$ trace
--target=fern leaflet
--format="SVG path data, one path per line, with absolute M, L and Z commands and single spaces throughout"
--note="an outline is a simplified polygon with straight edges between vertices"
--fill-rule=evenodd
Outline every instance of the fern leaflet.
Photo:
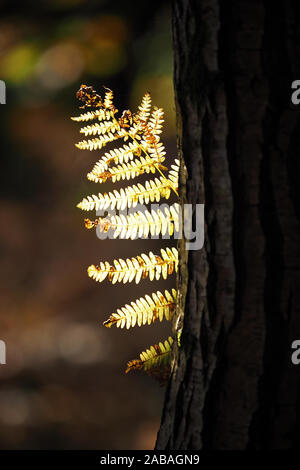
M 160 323 L 164 318 L 167 320 L 171 320 L 173 316 L 175 309 L 177 293 L 175 289 L 172 289 L 172 295 L 167 289 L 164 296 L 160 291 L 151 294 L 152 298 L 148 295 L 140 298 L 135 301 L 132 301 L 130 305 L 127 304 L 119 309 L 117 309 L 117 312 L 110 315 L 109 319 L 102 324 L 109 328 L 114 325 L 119 328 L 126 328 L 128 329 L 136 325 L 141 326 L 147 324 L 149 325 L 159 319 Z
M 150 281 L 155 280 L 153 279 L 159 280 L 161 276 L 165 279 L 175 271 L 176 273 L 178 269 L 178 252 L 176 248 L 166 248 L 166 250 L 161 249 L 161 256 L 155 255 L 150 251 L 148 255 L 142 254 L 136 257 L 128 258 L 124 261 L 123 259 L 115 260 L 113 265 L 106 261 L 97 266 L 93 265 L 89 266 L 88 271 L 88 275 L 96 281 L 101 282 L 108 278 L 108 280 L 114 284 L 117 282 L 122 282 L 124 283 L 131 282 L 135 279 L 136 285 L 141 281 L 139 280 L 149 277 Z
M 132 360 L 127 363 L 127 367 L 125 372 L 127 373 L 133 370 L 142 370 L 149 375 L 157 378 L 161 383 L 165 383 L 168 378 L 170 373 L 171 357 L 171 351 L 173 340 L 170 336 L 168 339 L 153 346 L 144 351 L 140 354 L 140 358 Z
M 106 218 L 99 218 L 94 221 L 85 218 L 85 227 L 89 229 L 99 226 L 101 232 L 107 232 L 110 228 L 114 230 L 114 238 L 128 239 L 147 238 L 150 232 L 151 236 L 165 235 L 167 232 L 171 237 L 175 231 L 179 231 L 179 227 L 180 223 L 179 218 L 179 211 L 180 207 L 178 203 L 174 203 L 170 208 L 165 207 L 165 215 L 159 208 L 157 211 L 153 209 L 149 212 L 147 209 L 144 214 L 141 210 L 126 216 L 122 215 L 113 215 Z
M 171 169 L 168 174 L 167 179 L 161 177 L 146 181 L 144 185 L 140 184 L 129 186 L 119 191 L 115 190 L 112 192 L 89 196 L 81 201 L 77 206 L 79 208 L 86 211 L 95 210 L 115 209 L 122 210 L 126 208 L 135 207 L 138 203 L 142 204 L 152 202 L 159 202 L 162 196 L 167 199 L 170 197 L 172 185 L 177 189 L 178 187 L 178 181 L 179 161 L 175 159 L 176 165 L 171 165 Z

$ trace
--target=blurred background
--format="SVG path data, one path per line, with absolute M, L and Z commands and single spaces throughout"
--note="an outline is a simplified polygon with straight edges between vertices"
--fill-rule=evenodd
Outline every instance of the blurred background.
M 1 2 L 2 12 L 0 23 L 0 79 L 5 81 L 7 88 L 6 105 L 1 105 L 1 118 L 0 284 L 1 299 L 0 338 L 7 344 L 7 365 L 0 367 L 0 449 L 150 449 L 154 446 L 163 404 L 164 390 L 154 380 L 139 372 L 124 375 L 126 361 L 137 357 L 145 348 L 170 335 L 170 324 L 163 324 L 126 330 L 106 329 L 101 323 L 117 308 L 147 293 L 175 286 L 174 274 L 168 281 L 142 282 L 138 285 L 111 285 L 107 282 L 99 284 L 88 278 L 86 271 L 88 265 L 115 258 L 132 256 L 168 245 L 165 241 L 147 240 L 142 241 L 99 240 L 93 230 L 87 231 L 82 223 L 85 216 L 93 218 L 95 214 L 82 212 L 75 205 L 86 195 L 111 190 L 110 184 L 98 185 L 87 181 L 86 174 L 100 157 L 101 152 L 80 151 L 73 145 L 83 138 L 79 131 L 79 124 L 69 119 L 80 112 L 75 94 L 82 83 L 91 85 L 101 93 L 103 84 L 115 91 L 115 105 L 120 110 L 137 107 L 145 91 L 151 91 L 154 104 L 164 108 L 166 124 L 162 139 L 166 145 L 169 164 L 176 155 L 174 107 L 172 77 L 172 52 L 169 2 L 134 2 L 71 0 L 46 0 L 38 2 Z

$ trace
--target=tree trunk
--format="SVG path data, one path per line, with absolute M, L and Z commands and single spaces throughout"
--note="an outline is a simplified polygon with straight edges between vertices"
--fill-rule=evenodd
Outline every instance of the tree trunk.
M 161 424 L 156 449 L 276 449 L 297 447 L 300 442 L 299 368 L 291 363 L 291 342 L 300 338 L 300 223 L 300 124 L 298 107 L 291 104 L 291 83 L 300 77 L 299 31 L 300 5 L 296 1 L 246 0 L 173 0 L 173 29 L 175 68 L 174 79 L 177 110 L 179 152 L 182 164 L 181 198 L 185 204 L 205 203 L 205 245 L 201 250 L 185 252 L 184 240 L 180 241 L 181 268 L 178 282 L 180 295 L 176 326 L 177 330 L 182 329 L 181 346 L 175 350 L 172 375 L 167 390 Z

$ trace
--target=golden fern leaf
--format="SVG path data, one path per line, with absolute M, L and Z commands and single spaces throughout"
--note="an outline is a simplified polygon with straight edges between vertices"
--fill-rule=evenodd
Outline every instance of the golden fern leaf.
M 135 155 L 140 155 L 140 143 L 133 141 L 123 145 L 122 147 L 113 149 L 105 153 L 103 157 L 95 164 L 90 174 L 92 174 L 96 177 L 106 171 L 112 162 L 116 163 L 116 164 L 125 162 L 126 163 L 134 158 Z
M 116 112 L 115 108 L 113 104 L 113 91 L 106 87 L 104 87 L 106 90 L 103 104 L 106 109 L 112 110 L 115 112 Z
M 76 95 L 80 101 L 84 103 L 82 107 L 95 107 L 100 108 L 99 113 L 100 119 L 100 111 L 107 113 L 107 119 L 100 124 L 96 124 L 83 127 L 80 132 L 87 136 L 92 135 L 100 136 L 93 139 L 80 141 L 76 145 L 77 148 L 85 150 L 97 150 L 102 148 L 108 143 L 120 138 L 123 138 L 126 142 L 130 137 L 136 143 L 140 141 L 136 152 L 139 157 L 143 151 L 146 157 L 140 157 L 140 162 L 136 160 L 129 164 L 128 161 L 133 154 L 129 152 L 128 159 L 121 159 L 122 163 L 120 163 L 114 168 L 108 170 L 106 165 L 112 161 L 112 157 L 107 157 L 99 161 L 87 176 L 89 180 L 96 182 L 105 182 L 108 178 L 115 182 L 126 178 L 128 179 L 133 178 L 145 172 L 153 172 L 158 171 L 162 174 L 161 170 L 166 169 L 160 165 L 164 159 L 165 151 L 163 144 L 159 140 L 159 135 L 161 132 L 163 120 L 163 110 L 155 107 L 151 114 L 151 100 L 149 93 L 146 93 L 139 108 L 138 113 L 132 114 L 130 110 L 125 110 L 120 118 L 116 120 L 115 115 L 118 111 L 113 104 L 113 92 L 109 89 L 104 87 L 106 90 L 104 100 L 97 94 L 93 88 L 82 84 Z M 95 117 L 95 113 L 92 112 L 73 118 L 79 121 Z M 171 187 L 178 196 L 177 191 L 171 183 Z M 148 125 L 150 112 L 151 117 Z M 147 164 L 142 160 L 147 160 Z
M 108 261 L 102 262 L 98 266 L 92 265 L 88 267 L 88 276 L 99 282 L 104 281 L 108 276 L 108 280 L 113 283 L 120 282 L 126 283 L 131 282 L 135 279 L 136 285 L 141 281 L 139 280 L 149 277 L 150 281 L 154 279 L 159 280 L 161 276 L 165 279 L 175 271 L 176 273 L 178 269 L 178 252 L 175 247 L 171 248 L 161 249 L 161 256 L 155 255 L 150 251 L 148 255 L 144 254 L 138 255 L 137 257 L 127 258 L 125 262 L 124 259 L 114 260 L 114 264 L 110 264 Z
M 86 211 L 97 210 L 104 210 L 110 208 L 112 211 L 115 207 L 118 209 L 124 208 L 122 204 L 123 198 L 123 194 L 125 197 L 125 190 L 121 189 L 119 193 L 116 189 L 112 192 L 101 194 L 103 193 L 99 193 L 96 197 L 96 195 L 88 196 L 81 201 L 77 206 L 79 208 Z
M 149 93 L 147 92 L 144 96 L 142 100 L 142 102 L 138 109 L 137 113 L 133 115 L 133 124 L 131 127 L 129 132 L 132 137 L 139 137 L 138 133 L 144 132 L 144 130 L 147 125 L 148 119 L 150 115 L 151 107 L 151 97 Z
M 91 150 L 89 151 L 101 149 L 103 147 L 108 143 L 118 139 L 125 136 L 124 131 L 125 130 L 119 129 L 121 130 L 116 130 L 114 133 L 110 131 L 105 134 L 93 139 L 81 141 L 74 145 L 81 150 Z
M 92 135 L 101 135 L 105 134 L 109 132 L 113 133 L 117 131 L 120 131 L 120 127 L 118 123 L 114 121 L 104 121 L 99 124 L 98 123 L 84 127 L 80 129 L 80 133 L 86 134 L 85 135 L 85 136 Z
M 138 119 L 146 122 L 150 114 L 151 106 L 151 97 L 149 92 L 146 92 L 142 100 L 141 104 L 138 108 L 139 110 L 137 114 Z
M 109 216 L 105 218 L 99 218 L 92 222 L 90 219 L 85 219 L 85 226 L 89 229 L 98 226 L 101 232 L 107 232 L 109 228 L 115 230 L 114 234 L 114 238 L 129 239 L 142 238 L 148 238 L 149 233 L 153 236 L 165 235 L 167 233 L 172 237 L 174 230 L 179 231 L 179 226 L 180 222 L 179 217 L 180 204 L 174 203 L 170 208 L 164 207 L 165 215 L 160 209 L 142 212 L 141 210 L 126 216 L 122 214 Z
M 168 174 L 168 179 L 172 184 L 174 189 L 174 186 L 177 190 L 178 188 L 178 177 L 180 165 L 180 161 L 177 159 L 175 159 L 175 164 L 173 164 L 171 165 L 171 169 Z
M 102 324 L 111 329 L 111 326 L 115 325 L 119 328 L 126 328 L 128 329 L 137 325 L 139 326 L 154 323 L 158 318 L 161 322 L 164 318 L 167 320 L 171 320 L 174 315 L 177 295 L 176 289 L 172 289 L 172 295 L 167 289 L 164 296 L 160 291 L 151 294 L 152 298 L 148 295 L 140 298 L 135 301 L 132 301 L 130 305 L 127 304 L 119 309 L 117 309 L 117 312 L 111 314 L 108 320 L 107 320 Z
M 127 163 L 123 163 L 110 168 L 102 172 L 97 174 L 95 169 L 86 176 L 91 181 L 100 183 L 104 182 L 108 179 L 111 179 L 112 182 L 133 178 L 144 173 L 154 173 L 157 171 L 157 167 L 164 170 L 167 170 L 167 168 L 160 164 L 164 161 L 164 157 L 159 155 L 155 158 L 151 158 L 151 157 L 147 155 L 144 157 L 140 156 L 140 158 Z
M 160 171 L 161 177 L 146 181 L 144 185 L 138 184 L 103 194 L 87 196 L 77 206 L 84 210 L 116 208 L 120 210 L 137 205 L 137 203 L 159 202 L 161 197 L 169 198 L 171 189 L 177 194 L 179 165 L 178 160 L 172 165 L 167 178 L 160 170 L 168 170 L 161 164 L 165 159 L 165 149 L 160 139 L 163 123 L 163 110 L 155 107 L 151 112 L 151 98 L 149 93 L 145 94 L 136 114 L 127 109 L 116 119 L 117 110 L 113 102 L 113 92 L 106 87 L 104 99 L 91 87 L 82 84 L 76 95 L 82 103 L 81 109 L 87 108 L 98 108 L 93 111 L 89 111 L 72 118 L 76 122 L 99 121 L 85 126 L 79 130 L 83 135 L 96 137 L 75 144 L 80 149 L 97 150 L 118 139 L 123 139 L 124 143 L 120 148 L 116 148 L 104 153 L 87 176 L 89 180 L 102 183 L 108 179 L 114 182 L 135 177 L 141 174 Z M 101 283 L 107 278 L 111 283 L 121 282 L 125 283 L 135 281 L 137 285 L 144 278 L 159 280 L 161 276 L 165 279 L 178 269 L 178 252 L 176 248 L 161 249 L 161 255 L 156 255 L 151 252 L 126 259 L 115 259 L 112 264 L 106 261 L 88 267 L 88 276 Z M 172 235 L 175 229 L 179 231 L 179 203 L 167 208 L 143 212 L 139 211 L 128 215 L 110 215 L 105 218 L 99 218 L 95 221 L 85 220 L 87 229 L 98 225 L 103 232 L 114 229 L 114 237 L 127 238 L 146 237 L 150 234 L 156 236 L 161 233 Z M 158 320 L 171 319 L 174 315 L 177 293 L 173 288 L 171 293 L 166 289 L 164 295 L 159 291 L 138 299 L 118 309 L 103 323 L 107 327 L 116 326 L 120 328 L 128 328 L 153 323 Z M 159 343 L 142 352 L 139 359 L 128 362 L 126 372 L 137 369 L 143 370 L 163 382 L 169 378 L 173 338 L 169 337 L 166 341 Z
M 171 166 L 171 169 L 168 174 L 167 178 L 160 177 L 153 180 L 147 180 L 144 185 L 140 184 L 125 187 L 119 191 L 115 190 L 112 192 L 89 196 L 83 199 L 77 206 L 79 208 L 86 211 L 95 210 L 104 210 L 109 208 L 112 210 L 115 208 L 122 210 L 126 208 L 135 207 L 138 203 L 142 204 L 156 201 L 159 202 L 162 196 L 167 199 L 170 197 L 172 187 L 178 189 L 179 160 L 175 160 L 176 164 Z
M 163 110 L 155 107 L 151 114 L 149 122 L 144 121 L 140 121 L 137 128 L 142 132 L 143 138 L 141 141 L 143 150 L 148 153 L 156 156 L 161 155 L 161 156 L 165 155 L 164 148 L 163 144 L 160 141 L 159 135 L 162 131 L 163 117 Z
M 111 114 L 108 110 L 102 109 L 97 109 L 93 111 L 89 111 L 81 114 L 79 116 L 71 117 L 72 120 L 78 122 L 82 122 L 91 120 L 98 119 L 99 121 L 108 120 L 111 118 Z
M 152 133 L 156 136 L 158 136 L 158 134 L 162 133 L 162 125 L 164 121 L 163 116 L 164 116 L 164 112 L 162 108 L 154 108 L 154 109 L 149 120 L 149 126 L 151 129 Z
M 168 339 L 153 346 L 144 351 L 140 354 L 140 359 L 131 360 L 127 363 L 127 367 L 125 371 L 127 373 L 133 370 L 142 370 L 147 373 L 147 374 L 156 378 L 162 383 L 164 383 L 167 381 L 170 374 L 171 362 L 171 353 L 172 345 L 174 341 L 170 336 Z
M 152 159 L 157 159 L 159 160 L 165 157 L 163 156 L 166 154 L 164 145 L 160 142 L 156 144 L 151 145 L 153 146 L 148 146 L 147 151 L 150 157 L 152 157 Z

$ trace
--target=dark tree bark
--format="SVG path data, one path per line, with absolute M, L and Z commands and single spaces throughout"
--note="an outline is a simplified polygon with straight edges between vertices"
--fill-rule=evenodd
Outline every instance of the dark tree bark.
M 184 241 L 180 242 L 181 266 L 179 281 L 180 296 L 176 324 L 177 331 L 182 328 L 181 346 L 175 350 L 172 375 L 167 391 L 156 449 L 273 449 L 298 447 L 300 440 L 299 368 L 291 363 L 291 342 L 300 338 L 300 184 L 300 124 L 298 108 L 291 104 L 291 82 L 300 78 L 300 2 L 288 0 L 273 1 L 269 0 L 173 0 L 173 28 L 175 69 L 174 78 L 178 121 L 179 151 L 182 164 L 181 198 L 184 203 L 205 203 L 205 246 L 199 251 L 184 251 Z

